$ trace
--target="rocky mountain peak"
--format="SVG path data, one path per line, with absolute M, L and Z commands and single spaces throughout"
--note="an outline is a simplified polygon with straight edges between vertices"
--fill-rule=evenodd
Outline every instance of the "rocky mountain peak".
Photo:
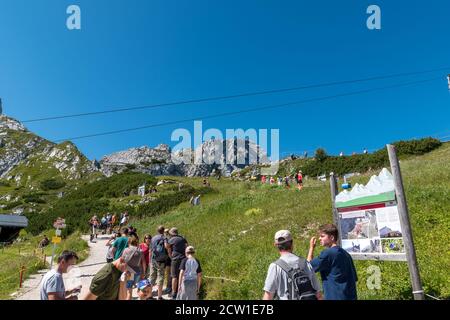
M 27 130 L 23 124 L 16 120 L 5 115 L 1 114 L 1 111 L 0 114 L 0 132 L 5 130 L 6 129 L 25 132 Z

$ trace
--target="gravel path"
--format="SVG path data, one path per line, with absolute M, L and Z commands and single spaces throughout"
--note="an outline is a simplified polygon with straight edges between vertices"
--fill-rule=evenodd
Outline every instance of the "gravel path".
M 109 238 L 109 235 L 98 235 L 96 242 L 90 243 L 89 240 L 89 236 L 83 236 L 83 239 L 88 242 L 90 249 L 89 257 L 81 263 L 74 267 L 70 273 L 63 275 L 66 289 L 67 291 L 81 284 L 82 288 L 80 296 L 81 297 L 86 293 L 89 288 L 92 278 L 106 263 L 105 259 L 107 251 L 106 243 Z M 40 300 L 39 285 L 43 277 L 48 270 L 41 270 L 37 274 L 33 275 L 23 283 L 23 287 L 16 295 L 17 300 Z
M 88 258 L 72 269 L 70 273 L 63 275 L 66 290 L 70 290 L 82 284 L 82 289 L 79 298 L 84 296 L 88 291 L 91 281 L 94 276 L 106 263 L 106 259 L 107 249 L 106 244 L 110 236 L 108 235 L 99 235 L 95 242 L 89 242 L 89 235 L 81 237 L 88 242 L 90 249 Z M 43 277 L 48 270 L 39 270 L 38 273 L 29 277 L 23 284 L 22 289 L 12 296 L 17 300 L 40 300 L 40 295 L 39 291 L 40 283 Z M 137 299 L 137 293 L 135 288 L 133 294 L 133 299 Z M 163 298 L 168 299 L 169 295 L 163 295 Z M 48 257 L 48 263 L 50 263 L 50 257 Z M 153 296 L 157 295 L 154 291 Z

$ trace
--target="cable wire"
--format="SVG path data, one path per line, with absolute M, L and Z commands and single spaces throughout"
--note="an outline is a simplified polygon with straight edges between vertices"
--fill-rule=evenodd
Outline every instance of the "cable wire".
M 166 122 L 137 127 L 118 130 L 104 132 L 61 139 L 54 140 L 54 142 L 59 142 L 71 140 L 76 140 L 95 137 L 115 134 L 151 128 L 167 126 L 186 122 L 223 117 L 240 114 L 285 107 L 314 102 L 330 100 L 338 98 L 352 96 L 367 93 L 383 90 L 402 87 L 430 82 L 438 79 L 442 79 L 442 76 L 429 79 L 409 82 L 394 85 L 362 90 L 329 96 L 309 99 L 286 103 L 255 108 L 209 115 L 199 116 L 192 118 L 185 119 Z
M 366 78 L 350 80 L 339 81 L 317 84 L 300 86 L 288 88 L 253 92 L 231 95 L 196 99 L 165 103 L 143 106 L 123 108 L 113 109 L 101 111 L 82 113 L 56 116 L 31 119 L 20 121 L 23 123 L 28 123 L 42 121 L 89 116 L 128 111 L 159 108 L 186 104 L 206 102 L 231 99 L 254 96 L 294 91 L 317 88 L 334 86 L 338 85 L 349 84 L 394 78 L 423 74 L 446 70 L 450 70 L 450 67 L 444 67 L 440 68 L 428 70 L 379 76 L 375 76 Z

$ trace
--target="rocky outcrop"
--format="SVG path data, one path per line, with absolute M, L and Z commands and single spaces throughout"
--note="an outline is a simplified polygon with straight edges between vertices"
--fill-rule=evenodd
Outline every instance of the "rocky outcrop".
M 95 160 L 90 161 L 70 142 L 56 144 L 39 137 L 30 132 L 19 122 L 0 114 L 0 177 L 15 181 L 17 185 L 25 181 L 32 181 L 34 176 L 30 172 L 31 167 L 36 172 L 56 169 L 62 179 L 79 179 L 92 173 L 98 171 L 108 176 L 128 170 L 134 170 L 156 176 L 166 175 L 179 176 L 205 176 L 218 175 L 229 176 L 253 163 L 268 163 L 267 158 L 256 144 L 247 140 L 234 139 L 228 140 L 212 140 L 205 142 L 194 150 L 186 149 L 173 152 L 167 144 L 161 144 L 154 148 L 145 146 L 118 152 L 105 156 L 99 161 Z
M 100 161 L 100 170 L 107 176 L 127 170 L 133 170 L 157 176 L 162 175 L 187 176 L 209 176 L 219 174 L 225 176 L 229 176 L 235 171 L 246 167 L 251 163 L 268 163 L 267 155 L 258 156 L 260 150 L 259 146 L 247 140 L 213 140 L 205 142 L 194 150 L 190 149 L 185 149 L 172 152 L 169 146 L 161 144 L 155 148 L 150 148 L 146 146 L 119 152 L 106 156 Z
M 8 180 L 13 180 L 20 185 L 23 171 L 31 171 L 38 172 L 42 170 L 46 171 L 52 168 L 56 169 L 64 179 L 78 179 L 95 171 L 98 170 L 72 143 L 68 142 L 60 144 L 56 144 L 37 136 L 30 132 L 18 121 L 4 115 L 0 115 L 0 178 L 5 178 Z

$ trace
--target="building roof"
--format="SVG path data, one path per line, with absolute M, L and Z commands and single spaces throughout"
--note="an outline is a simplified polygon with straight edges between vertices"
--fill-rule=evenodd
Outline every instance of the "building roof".
M 25 216 L 15 215 L 0 215 L 0 227 L 24 227 L 24 228 L 28 226 L 28 220 Z

